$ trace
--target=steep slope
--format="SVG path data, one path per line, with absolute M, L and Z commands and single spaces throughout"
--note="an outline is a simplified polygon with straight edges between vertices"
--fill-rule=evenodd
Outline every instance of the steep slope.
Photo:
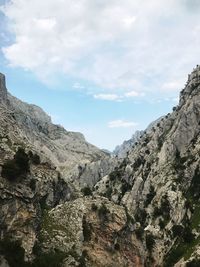
M 126 157 L 128 152 L 130 151 L 134 144 L 138 141 L 140 137 L 144 132 L 145 131 L 136 131 L 129 140 L 125 140 L 121 145 L 119 145 L 114 149 L 113 154 L 113 155 L 118 157 L 119 158 L 124 158 Z
M 115 148 L 113 152 L 113 155 L 119 157 L 117 158 L 121 159 L 125 158 L 134 145 L 140 138 L 144 133 L 149 133 L 152 129 L 162 118 L 162 117 L 154 121 L 149 125 L 148 126 L 145 131 L 137 131 L 132 135 L 131 139 L 125 141 L 120 145 Z
M 7 91 L 4 74 L 0 74 L 0 229 L 1 233 L 0 246 L 0 266 L 26 266 L 24 260 L 32 261 L 34 257 L 33 250 L 36 247 L 45 215 L 47 210 L 50 210 L 60 204 L 70 200 L 71 201 L 83 195 L 79 190 L 79 183 L 84 186 L 90 175 L 96 172 L 93 184 L 113 168 L 108 165 L 110 157 L 105 153 L 94 146 L 86 142 L 82 134 L 78 133 L 68 132 L 60 126 L 52 124 L 50 117 L 40 108 L 34 105 L 30 105 L 23 102 L 10 95 Z M 42 260 L 39 255 L 35 266 L 44 266 L 44 258 L 49 256 L 44 253 Z M 73 179 L 77 181 L 76 186 L 72 184 Z M 84 175 L 84 170 L 89 169 L 87 172 L 88 176 Z M 88 184 L 92 182 L 89 179 Z M 6 263 L 6 258 L 9 263 Z
M 199 167 L 200 161 L 200 68 L 198 65 L 189 76 L 185 89 L 181 91 L 179 105 L 174 109 L 172 113 L 161 119 L 151 131 L 142 135 L 137 145 L 135 145 L 123 162 L 115 171 L 98 183 L 97 194 L 106 194 L 107 190 L 105 183 L 109 186 L 109 198 L 117 203 L 126 207 L 131 215 L 135 217 L 135 224 L 136 234 L 143 245 L 144 259 L 146 266 L 200 266 L 200 256 L 199 252 L 200 240 L 200 207 L 200 171 Z
M 8 97 L 9 104 L 8 108 L 13 112 L 16 120 L 17 125 L 21 128 L 25 136 L 33 145 L 39 152 L 44 154 L 57 166 L 62 173 L 67 174 L 68 171 L 77 164 L 81 162 L 87 163 L 98 160 L 102 158 L 108 156 L 104 152 L 92 145 L 86 142 L 85 138 L 81 133 L 69 132 L 65 130 L 62 126 L 55 125 L 51 122 L 51 118 L 40 108 L 34 105 L 30 105 L 21 101 L 14 97 L 9 94 Z
M 30 148 L 38 153 L 42 159 L 46 160 L 48 159 L 66 179 L 72 179 L 78 177 L 83 173 L 79 174 L 80 166 L 88 166 L 88 163 L 102 161 L 96 164 L 97 165 L 99 176 L 96 175 L 95 181 L 98 181 L 108 171 L 107 163 L 110 159 L 110 155 L 87 142 L 81 133 L 70 132 L 65 130 L 62 126 L 53 124 L 50 117 L 39 107 L 25 103 L 14 97 L 7 92 L 4 75 L 0 73 L 0 110 L 1 114 L 0 119 L 1 131 L 2 135 L 7 136 L 8 140 L 11 144 L 11 148 L 15 143 L 18 144 L 22 141 L 26 143 L 26 147 Z M 91 174 L 87 171 L 88 175 L 91 177 L 93 170 L 91 170 Z

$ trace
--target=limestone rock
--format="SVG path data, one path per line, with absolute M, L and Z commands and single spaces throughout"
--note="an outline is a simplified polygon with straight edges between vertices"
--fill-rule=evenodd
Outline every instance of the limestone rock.
M 7 93 L 6 84 L 5 77 L 1 72 L 0 74 L 0 103 L 3 104 L 3 103 L 6 104 L 7 100 Z

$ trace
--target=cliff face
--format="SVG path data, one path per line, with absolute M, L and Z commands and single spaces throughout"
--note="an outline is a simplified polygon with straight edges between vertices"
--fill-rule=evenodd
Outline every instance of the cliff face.
M 147 266 L 189 266 L 191 260 L 199 255 L 199 236 L 200 212 L 199 208 L 200 170 L 199 172 L 200 154 L 200 67 L 197 67 L 189 77 L 185 88 L 180 95 L 180 102 L 178 106 L 174 108 L 172 113 L 163 118 L 154 126 L 150 132 L 142 135 L 137 145 L 129 151 L 129 155 L 124 160 L 122 164 L 112 173 L 107 178 L 103 178 L 98 184 L 98 193 L 105 193 L 107 189 L 104 185 L 105 181 L 109 185 L 110 191 L 110 199 L 121 205 L 126 206 L 130 214 L 135 216 L 135 226 L 140 232 L 139 238 L 143 244 L 144 251 L 146 251 L 145 260 Z M 190 266 L 199 266 L 199 260 L 196 265 Z
M 135 143 L 140 139 L 140 136 L 145 132 L 143 131 L 137 131 L 132 135 L 131 139 L 127 140 L 125 140 L 122 144 L 117 146 L 114 150 L 113 153 L 114 156 L 118 156 L 117 157 L 122 159 L 126 157 L 129 152 L 132 148 Z
M 148 126 L 145 131 L 137 131 L 132 135 L 131 139 L 124 141 L 122 144 L 118 146 L 114 149 L 113 154 L 115 157 L 116 155 L 118 159 L 122 159 L 126 158 L 129 152 L 130 151 L 131 151 L 133 147 L 139 140 L 142 135 L 146 133 L 149 133 L 152 129 L 162 118 L 160 118 L 155 121 L 154 121 L 149 125 Z
M 34 105 L 30 105 L 21 101 L 7 93 L 4 74 L 0 74 L 0 231 L 1 235 L 0 246 L 0 266 L 22 266 L 26 265 L 25 261 L 33 262 L 35 255 L 32 251 L 40 241 L 39 238 L 41 229 L 46 212 L 50 210 L 58 205 L 82 196 L 79 188 L 87 185 L 85 184 L 93 185 L 112 168 L 107 163 L 110 159 L 109 155 L 92 145 L 86 142 L 84 137 L 81 133 L 68 132 L 61 126 L 52 124 L 51 119 L 42 109 Z M 93 183 L 88 179 L 94 172 L 96 173 Z M 30 263 L 30 265 L 43 266 L 42 259 L 40 263 Z M 87 176 L 83 174 L 85 169 L 88 169 Z M 90 167 L 91 163 L 95 166 L 95 171 Z M 84 179 L 79 179 L 82 174 Z M 100 162 L 101 158 L 103 163 Z
M 62 126 L 53 124 L 50 117 L 40 108 L 34 105 L 30 105 L 21 101 L 14 97 L 10 95 L 8 95 L 9 104 L 7 108 L 14 114 L 16 123 L 19 128 L 20 128 L 22 133 L 35 148 L 40 154 L 44 154 L 59 170 L 62 173 L 66 176 L 69 171 L 78 164 L 82 163 L 80 162 L 88 163 L 92 161 L 96 161 L 103 157 L 108 156 L 104 152 L 92 145 L 86 142 L 84 136 L 80 133 L 70 132 L 65 130 Z
M 7 101 L 7 93 L 6 84 L 5 77 L 4 75 L 0 73 L 0 103 L 3 104 L 1 103 L 6 103 Z
M 72 150 L 71 146 L 65 146 L 66 142 L 73 139 L 76 146 L 82 144 L 81 152 L 87 145 L 82 136 L 67 132 L 59 126 L 52 125 L 50 119 L 45 113 L 40 116 L 41 112 L 39 108 L 25 104 L 8 95 L 9 100 L 0 105 L 0 158 L 1 172 L 0 183 L 1 227 L 0 260 L 11 267 L 24 266 L 65 266 L 108 267 L 112 266 L 149 267 L 155 266 L 166 267 L 174 266 L 179 267 L 200 266 L 200 154 L 200 67 L 196 67 L 188 78 L 187 84 L 180 94 L 180 101 L 178 106 L 174 108 L 172 113 L 160 119 L 147 131 L 143 133 L 136 143 L 129 149 L 129 153 L 121 159 L 111 158 L 88 144 L 89 151 L 85 154 L 80 153 L 80 149 Z M 29 167 L 24 170 L 24 163 L 18 176 L 10 179 L 8 174 L 12 176 L 12 172 L 6 173 L 6 164 L 14 163 L 15 170 L 27 156 Z M 17 255 L 18 266 L 12 260 L 11 255 Z M 23 147 L 27 155 L 19 151 L 19 147 Z M 70 152 L 72 160 L 67 158 L 66 151 Z M 35 155 L 37 148 L 41 161 Z M 62 171 L 61 175 L 58 170 Z

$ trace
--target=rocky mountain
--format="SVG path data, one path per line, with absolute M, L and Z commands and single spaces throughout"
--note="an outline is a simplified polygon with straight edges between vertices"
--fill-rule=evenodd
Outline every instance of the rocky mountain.
M 162 118 L 162 117 L 160 118 L 148 125 L 148 126 L 145 131 L 136 131 L 129 140 L 125 140 L 121 145 L 119 145 L 114 149 L 113 154 L 113 155 L 119 157 L 117 158 L 122 159 L 126 157 L 129 152 L 135 144 L 135 143 L 139 141 L 140 137 L 145 133 L 149 133 L 152 129 Z
M 106 193 L 105 182 L 109 185 L 110 191 L 109 198 L 117 204 L 121 206 L 125 206 L 130 214 L 134 217 L 134 222 L 135 232 L 142 245 L 141 253 L 145 266 L 164 266 L 168 267 L 173 266 L 200 266 L 199 244 L 200 228 L 200 212 L 199 205 L 200 173 L 199 169 L 200 157 L 199 151 L 200 147 L 200 68 L 198 65 L 189 76 L 185 89 L 180 92 L 180 101 L 178 106 L 173 108 L 173 112 L 162 119 L 150 132 L 143 135 L 137 145 L 129 151 L 129 155 L 125 158 L 123 163 L 112 173 L 108 176 L 102 179 L 98 184 L 98 194 Z
M 116 147 L 113 152 L 113 155 L 119 157 L 117 158 L 122 158 L 122 159 L 126 157 L 128 152 L 132 149 L 133 145 L 139 140 L 141 135 L 142 135 L 144 131 L 136 131 L 129 140 L 125 140 L 121 145 L 116 146 Z
M 82 157 L 73 164 L 67 162 L 67 157 L 60 168 L 59 147 L 62 138 L 57 137 L 58 131 L 62 137 L 68 134 L 64 129 L 55 130 L 55 126 L 50 123 L 46 117 L 37 125 L 36 121 L 38 109 L 33 112 L 27 111 L 16 104 L 18 100 L 13 100 L 5 90 L 1 92 L 0 155 L 1 174 L 0 179 L 0 215 L 1 234 L 0 249 L 1 261 L 0 266 L 12 267 L 25 266 L 51 266 L 122 267 L 183 267 L 200 266 L 200 112 L 200 68 L 198 65 L 189 76 L 185 87 L 181 92 L 178 106 L 173 108 L 173 112 L 158 120 L 150 130 L 143 132 L 139 139 L 130 149 L 123 159 L 114 159 L 95 148 L 96 153 L 88 153 L 82 162 Z M 39 150 L 43 143 L 48 149 Z M 53 149 L 51 144 L 55 144 L 55 157 Z M 29 133 L 32 128 L 33 134 Z M 40 143 L 38 147 L 36 140 Z
M 13 245 L 17 249 L 22 249 L 25 260 L 33 260 L 32 251 L 42 224 L 44 214 L 44 210 L 51 209 L 61 203 L 65 202 L 83 195 L 80 190 L 86 186 L 91 186 L 113 169 L 113 164 L 108 164 L 111 156 L 87 142 L 82 134 L 67 131 L 61 126 L 52 124 L 51 119 L 41 108 L 23 102 L 9 94 L 6 87 L 5 76 L 0 73 L 0 179 L 0 229 L 1 233 L 0 254 L 2 254 L 2 266 L 7 266 L 6 264 L 4 247 Z M 23 260 L 20 259 L 21 263 L 9 262 L 9 266 L 23 266 Z M 15 256 L 18 257 L 17 251 Z

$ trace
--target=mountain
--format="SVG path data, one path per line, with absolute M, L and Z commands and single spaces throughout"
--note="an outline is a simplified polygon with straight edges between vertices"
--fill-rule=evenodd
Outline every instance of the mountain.
M 67 162 L 60 167 L 59 152 L 59 146 L 55 146 L 55 162 L 54 151 L 48 143 L 57 145 L 57 130 L 53 127 L 57 127 L 65 135 L 69 134 L 57 126 L 51 124 L 44 115 L 44 119 L 39 121 L 36 111 L 27 114 L 26 108 L 19 110 L 13 99 L 2 86 L 1 98 L 0 149 L 0 203 L 1 207 L 0 212 L 1 237 L 0 246 L 0 266 L 19 267 L 23 266 L 52 267 L 56 266 L 117 267 L 172 267 L 183 267 L 200 266 L 200 133 L 200 68 L 198 65 L 189 76 L 185 88 L 181 91 L 179 105 L 173 108 L 173 112 L 159 119 L 148 131 L 144 132 L 139 140 L 130 149 L 123 159 L 114 158 L 95 148 L 94 159 L 89 152 L 91 161 L 84 162 L 75 162 L 71 165 Z M 51 152 L 44 149 L 42 153 L 37 145 L 36 135 L 39 140 L 40 146 L 45 145 Z M 42 132 L 36 122 L 42 125 Z
M 121 145 L 116 146 L 116 147 L 113 152 L 113 155 L 118 157 L 119 158 L 124 158 L 126 157 L 128 152 L 132 149 L 133 145 L 138 141 L 144 132 L 145 131 L 136 131 L 129 140 L 125 140 Z
M 140 253 L 144 266 L 164 266 L 168 267 L 173 266 L 200 266 L 199 244 L 200 227 L 200 211 L 199 207 L 200 195 L 200 171 L 199 167 L 200 161 L 200 73 L 200 68 L 198 65 L 189 76 L 185 88 L 181 91 L 179 105 L 173 108 L 173 112 L 161 119 L 151 131 L 143 135 L 139 142 L 129 152 L 123 163 L 116 168 L 115 171 L 98 183 L 98 193 L 103 194 L 107 190 L 104 185 L 105 181 L 108 181 L 110 192 L 109 198 L 117 204 L 121 206 L 125 206 L 130 214 L 134 217 L 135 234 L 140 242 Z
M 5 251 L 4 247 L 13 245 L 16 251 L 9 252 L 18 255 L 16 250 L 24 249 L 25 260 L 33 260 L 32 250 L 40 231 L 42 225 L 44 214 L 44 210 L 51 209 L 57 205 L 78 197 L 82 196 L 81 189 L 94 184 L 113 169 L 113 165 L 109 163 L 111 159 L 109 154 L 88 143 L 82 134 L 67 131 L 61 126 L 52 124 L 50 117 L 40 108 L 23 102 L 8 93 L 6 86 L 5 76 L 0 73 L 0 183 L 0 225 L 1 233 L 0 254 L 4 265 L 7 266 L 5 262 L 5 254 L 9 251 Z M 9 266 L 21 266 L 24 264 L 22 258 L 20 263 L 9 262 Z
M 142 136 L 144 134 L 150 132 L 153 127 L 163 118 L 161 117 L 153 122 L 149 125 L 148 126 L 145 131 L 136 131 L 129 140 L 124 141 L 121 145 L 119 145 L 114 149 L 113 154 L 113 155 L 119 157 L 117 158 L 122 159 L 126 157 L 129 152 L 133 147 L 139 140 Z

